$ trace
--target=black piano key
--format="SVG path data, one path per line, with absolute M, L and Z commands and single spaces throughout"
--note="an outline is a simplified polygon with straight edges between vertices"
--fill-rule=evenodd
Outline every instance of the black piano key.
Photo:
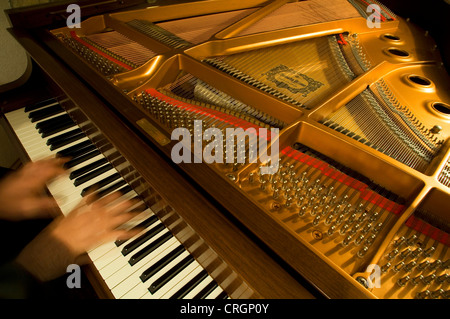
M 52 150 L 53 151 L 57 149 L 65 146 L 69 144 L 77 141 L 80 140 L 85 137 L 84 133 L 80 132 L 80 133 L 65 136 L 61 136 L 67 134 L 65 133 L 57 136 L 58 137 L 60 137 L 58 139 L 52 138 L 47 141 L 47 145 L 49 145 L 51 151 Z M 79 131 L 76 129 L 66 133 L 70 133 L 71 133 L 75 131 Z
M 226 299 L 228 298 L 228 294 L 224 291 L 223 291 L 214 299 Z
M 64 112 L 64 111 L 60 105 L 56 104 L 51 106 L 34 111 L 30 112 L 28 115 L 32 123 L 36 122 L 57 114 Z
M 40 122 L 35 125 L 35 128 L 39 130 L 42 129 L 52 127 L 60 123 L 73 122 L 73 121 L 69 115 L 67 114 L 62 114 L 64 115 L 57 116 L 50 119 L 44 120 Z M 41 133 L 41 131 L 38 132 Z
M 125 246 L 121 251 L 124 256 L 126 256 L 133 251 L 146 242 L 152 238 L 157 234 L 163 230 L 165 229 L 164 223 L 163 225 L 162 223 L 158 225 L 149 230 Z
M 92 158 L 101 154 L 99 150 L 97 150 L 99 149 L 95 150 L 86 154 L 83 154 L 77 157 L 72 157 L 72 159 L 64 164 L 64 168 L 67 169 L 71 168 L 80 164 Z
M 132 256 L 129 260 L 129 264 L 132 266 L 134 265 L 146 256 L 153 252 L 156 249 L 165 243 L 171 238 L 173 237 L 173 233 L 167 232 L 151 243 Z
M 118 190 L 119 193 L 126 194 L 129 192 L 133 190 L 133 189 L 130 185 L 126 185 L 126 186 Z
M 82 176 L 76 179 L 75 179 L 73 184 L 76 186 L 78 186 L 93 179 L 94 178 L 112 169 L 114 167 L 110 164 L 108 164 L 101 167 Z
M 58 143 L 60 140 L 64 140 L 78 134 L 83 133 L 81 129 L 79 128 L 73 130 L 62 134 L 51 138 L 47 140 L 46 144 L 49 145 L 56 143 Z
M 76 124 L 72 121 L 73 122 L 68 122 L 60 123 L 52 127 L 49 127 L 44 129 L 40 129 L 39 132 L 40 133 L 42 138 L 45 138 L 58 133 L 65 130 L 76 126 Z
M 71 172 L 69 176 L 70 179 L 74 179 L 79 177 L 84 174 L 88 173 L 90 171 L 99 167 L 109 162 L 107 160 L 106 158 L 102 158 L 92 163 L 78 169 Z
M 148 289 L 152 294 L 156 293 L 158 290 L 166 284 L 173 278 L 187 267 L 195 260 L 192 255 L 189 255 L 186 257 L 168 271 L 165 273 L 159 278 L 152 283 Z
M 68 157 L 70 156 L 77 151 L 91 145 L 93 145 L 91 141 L 89 140 L 87 140 L 62 150 L 58 151 L 56 154 L 56 156 L 63 157 Z
M 150 278 L 156 273 L 167 265 L 185 251 L 186 251 L 184 247 L 185 246 L 180 245 L 173 250 L 150 267 L 143 272 L 140 276 L 141 282 L 145 282 Z
M 126 185 L 126 181 L 122 179 L 122 180 L 119 181 L 108 187 L 97 192 L 96 191 L 96 196 L 97 198 L 101 198 L 125 185 Z
M 159 219 L 155 216 L 157 215 L 153 215 L 143 221 L 137 225 L 131 228 L 131 230 L 139 229 L 143 229 L 147 228 L 157 221 Z M 117 247 L 121 246 L 121 245 L 129 240 L 125 239 L 123 240 L 116 240 L 115 243 Z
M 58 102 L 57 101 L 55 98 L 51 98 L 43 101 L 41 101 L 35 104 L 30 106 L 26 106 L 24 110 L 26 112 L 30 112 L 38 109 Z
M 213 281 L 206 286 L 195 296 L 191 299 L 205 299 L 213 290 L 217 288 L 218 285 L 217 282 Z
M 199 284 L 208 277 L 208 272 L 205 270 L 203 270 L 193 278 L 179 290 L 173 295 L 168 299 L 181 299 L 183 298 L 190 292 Z
M 60 157 L 65 157 L 73 159 L 73 158 L 77 158 L 92 151 L 93 151 L 97 150 L 96 146 L 92 144 L 87 146 L 86 146 L 76 150 L 71 151 L 73 152 L 68 153 L 64 156 L 62 156 L 58 154 L 55 156 Z
M 84 197 L 85 196 L 91 192 L 101 188 L 108 184 L 113 182 L 121 177 L 119 173 L 115 173 L 111 175 L 87 187 L 82 190 L 81 195 L 82 196 Z

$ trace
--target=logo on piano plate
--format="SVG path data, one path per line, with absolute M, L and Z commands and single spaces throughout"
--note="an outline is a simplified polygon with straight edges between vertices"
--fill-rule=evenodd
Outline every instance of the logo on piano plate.
M 315 80 L 305 74 L 296 71 L 284 65 L 280 65 L 263 74 L 266 75 L 268 80 L 276 84 L 277 87 L 287 90 L 294 94 L 301 93 L 304 98 L 310 93 L 315 91 L 323 85 L 323 83 Z

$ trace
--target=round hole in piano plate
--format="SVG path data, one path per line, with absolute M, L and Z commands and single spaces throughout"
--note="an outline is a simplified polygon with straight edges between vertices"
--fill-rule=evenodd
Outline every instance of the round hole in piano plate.
M 383 34 L 382 36 L 385 40 L 397 42 L 400 41 L 400 37 L 396 36 L 392 34 Z
M 432 82 L 427 78 L 422 76 L 416 75 L 409 75 L 408 78 L 408 80 L 418 85 L 422 86 L 427 87 L 431 86 Z
M 395 48 L 388 48 L 387 51 L 390 55 L 402 58 L 406 58 L 410 56 L 410 54 L 406 51 L 401 49 Z
M 417 90 L 428 93 L 435 92 L 436 88 L 434 83 L 428 78 L 424 76 L 415 74 L 408 74 L 404 76 L 404 81 L 411 87 Z
M 436 102 L 432 103 L 432 108 L 436 111 L 445 115 L 448 116 L 450 115 L 450 105 L 447 104 L 442 102 Z

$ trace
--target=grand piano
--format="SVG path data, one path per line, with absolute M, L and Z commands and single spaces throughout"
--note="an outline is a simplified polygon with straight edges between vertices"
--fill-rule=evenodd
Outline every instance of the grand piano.
M 427 32 L 378 2 L 361 0 L 249 1 L 219 0 L 195 1 L 122 1 L 78 1 L 78 11 L 67 10 L 69 1 L 6 10 L 12 26 L 9 30 L 33 60 L 33 72 L 26 85 L 3 96 L 2 123 L 22 155 L 23 162 L 50 156 L 70 156 L 68 176 L 47 186 L 65 215 L 94 186 L 103 195 L 118 190 L 127 198 L 139 198 L 142 212 L 133 222 L 145 229 L 129 241 L 103 244 L 89 252 L 91 262 L 86 272 L 99 297 L 120 299 L 159 298 L 234 298 L 305 299 L 312 298 L 449 299 L 450 193 L 450 80 L 437 44 Z M 230 146 L 219 139 L 234 129 Z M 81 20 L 80 26 L 70 23 L 79 11 Z M 189 134 L 181 143 L 179 131 Z

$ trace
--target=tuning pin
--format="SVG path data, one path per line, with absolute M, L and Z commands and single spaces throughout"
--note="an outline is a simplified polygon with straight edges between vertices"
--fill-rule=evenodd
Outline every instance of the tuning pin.
M 254 174 L 255 173 L 251 172 L 248 177 L 248 179 L 249 183 L 253 183 L 254 181 Z
M 334 214 L 332 213 L 330 213 L 328 217 L 327 217 L 325 221 L 325 225 L 330 225 L 334 217 Z
M 313 222 L 312 222 L 314 226 L 317 226 L 319 224 L 321 217 L 321 215 L 317 215 L 314 219 Z
M 341 235 L 345 234 L 345 233 L 349 228 L 350 227 L 348 223 L 345 224 L 341 227 L 340 232 Z
M 382 273 L 386 273 L 391 266 L 391 263 L 389 262 L 387 263 L 380 268 L 380 269 Z
M 394 242 L 393 246 L 394 244 L 394 247 L 398 247 L 402 245 L 405 241 L 406 240 L 404 236 L 403 236 L 399 238 Z
M 305 202 L 305 198 L 302 196 L 297 199 L 297 204 L 296 202 L 297 207 L 302 207 L 303 205 L 304 200 Z
M 408 275 L 404 277 L 397 280 L 397 284 L 401 287 L 404 287 L 410 279 L 410 275 L 409 277 Z
M 368 212 L 363 212 L 359 217 L 357 220 L 358 223 L 362 223 L 364 221 L 368 214 L 366 213 Z
M 354 242 L 355 242 L 356 245 L 360 245 L 363 240 L 364 240 L 365 236 L 365 235 L 362 234 L 360 235 L 356 238 Z
M 430 294 L 430 291 L 428 290 L 426 290 L 422 292 L 416 294 L 416 298 L 419 299 L 423 299 L 427 298 Z
M 427 268 L 430 264 L 430 261 L 428 260 L 426 260 L 424 261 L 417 266 L 417 269 L 421 271 L 422 271 Z
M 439 276 L 435 279 L 436 283 L 441 284 L 450 279 L 450 275 L 448 274 L 443 274 Z
M 435 270 L 436 269 L 442 265 L 442 261 L 438 259 L 439 260 L 436 260 L 429 265 L 429 269 L 431 270 Z
M 422 279 L 422 283 L 426 285 L 430 284 L 434 279 L 435 281 L 436 275 L 434 274 L 430 274 L 432 275 L 427 276 Z
M 441 268 L 445 269 L 449 269 L 450 267 L 450 259 L 446 260 L 441 266 Z
M 360 228 L 360 224 L 355 224 L 351 230 L 348 232 L 352 235 L 355 234 L 358 230 Z
M 292 196 L 288 196 L 286 199 L 284 206 L 286 207 L 290 207 L 291 203 L 291 202 L 293 198 Z
M 372 232 L 377 233 L 380 231 L 383 225 L 383 223 L 381 222 L 376 225 L 376 226 L 372 228 Z
M 344 219 L 345 215 L 346 214 L 341 213 L 343 214 L 341 214 L 337 217 L 336 222 L 335 220 L 336 225 L 340 225 Z
M 310 214 L 311 216 L 315 216 L 317 213 L 319 209 L 319 206 L 315 205 L 317 206 L 315 206 L 311 209 Z
M 397 249 L 392 250 L 389 254 L 388 254 L 386 258 L 389 260 L 391 260 L 396 257 L 399 252 L 399 250 Z
M 400 258 L 404 259 L 411 253 L 411 249 L 409 248 L 407 248 L 401 252 L 399 256 Z
M 303 216 L 304 216 L 307 210 L 307 208 L 308 207 L 304 206 L 299 210 L 298 216 L 302 217 Z
M 352 235 L 347 236 L 342 242 L 343 247 L 344 246 L 348 246 L 348 245 L 352 240 Z
M 394 266 L 393 270 L 396 272 L 398 272 L 404 267 L 405 263 L 403 261 Z
M 279 197 L 279 189 L 277 188 L 273 190 L 273 196 L 272 194 L 273 199 L 278 199 Z
M 373 226 L 371 225 L 373 224 L 369 223 L 360 231 L 364 234 L 367 234 L 371 228 Z
M 414 258 L 421 254 L 423 251 L 420 247 L 411 252 L 410 257 Z
M 260 189 L 263 191 L 267 190 L 266 189 L 266 182 L 267 181 L 264 180 L 260 181 Z
M 365 246 L 360 250 L 358 251 L 357 256 L 361 258 L 366 254 L 369 248 L 370 247 Z
M 376 237 L 376 235 L 374 234 L 372 234 L 366 239 L 365 244 L 367 245 L 371 245 L 374 241 Z
M 417 235 L 413 235 L 407 240 L 407 244 L 410 245 L 414 245 L 417 240 L 418 236 L 417 238 Z
M 416 276 L 416 277 L 412 279 L 411 283 L 416 286 L 417 285 L 422 282 L 422 281 L 424 277 L 423 275 L 420 275 Z
M 443 295 L 446 292 L 442 289 L 438 289 L 438 290 L 431 292 L 430 295 L 431 298 L 436 299 Z
M 370 215 L 369 222 L 373 222 L 377 220 L 379 217 L 379 213 L 377 212 L 374 212 L 371 216 Z
M 426 257 L 430 257 L 434 252 L 435 251 L 435 247 L 431 246 L 433 247 L 428 248 L 424 250 L 422 256 Z
M 418 264 L 414 261 L 409 262 L 411 263 L 406 264 L 404 268 L 402 269 L 406 272 L 409 272 Z
M 327 232 L 328 236 L 332 236 L 334 233 L 336 229 L 336 227 L 337 226 L 333 225 L 330 227 L 329 228 Z

